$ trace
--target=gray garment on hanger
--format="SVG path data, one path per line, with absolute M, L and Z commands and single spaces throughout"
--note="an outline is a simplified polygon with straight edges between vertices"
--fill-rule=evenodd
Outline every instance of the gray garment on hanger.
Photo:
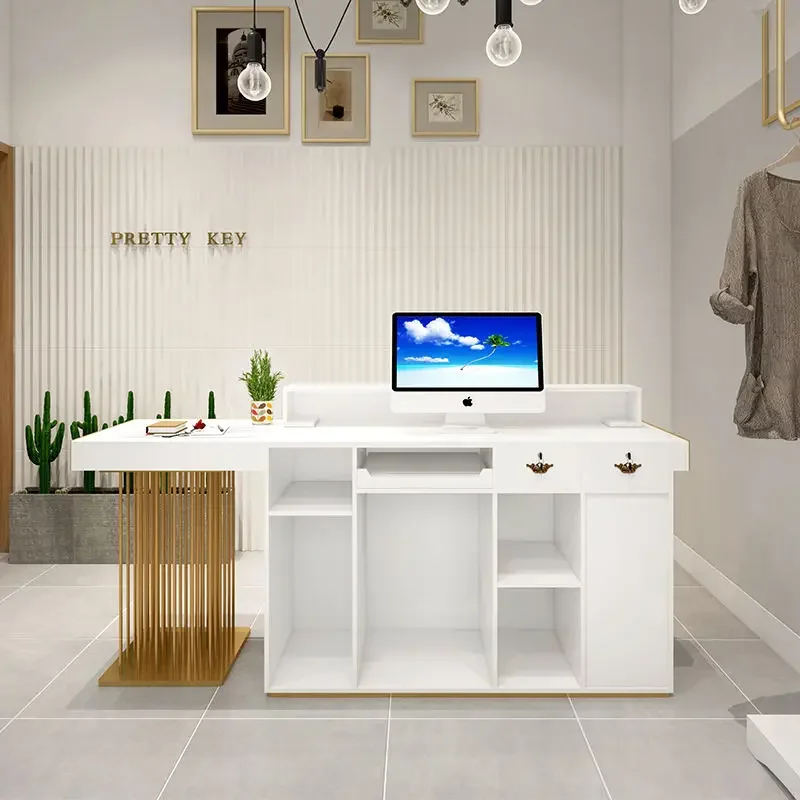
M 745 179 L 740 187 L 719 290 L 710 297 L 713 312 L 728 322 L 745 325 L 747 363 L 736 401 L 733 418 L 741 436 L 751 438 L 774 438 L 792 440 L 800 438 L 800 182 L 778 177 L 764 170 Z

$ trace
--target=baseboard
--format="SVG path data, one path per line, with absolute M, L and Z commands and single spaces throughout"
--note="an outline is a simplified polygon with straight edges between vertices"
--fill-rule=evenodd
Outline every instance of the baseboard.
M 690 547 L 675 536 L 675 560 L 682 567 L 743 623 L 768 645 L 785 661 L 800 673 L 800 636 Z

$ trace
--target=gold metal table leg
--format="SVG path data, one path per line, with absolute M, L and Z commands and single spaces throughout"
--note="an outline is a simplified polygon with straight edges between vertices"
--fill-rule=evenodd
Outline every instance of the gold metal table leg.
M 235 627 L 235 488 L 233 472 L 138 472 L 120 474 L 119 539 L 119 657 L 99 679 L 100 686 L 217 686 L 223 683 L 250 632 L 248 627 Z

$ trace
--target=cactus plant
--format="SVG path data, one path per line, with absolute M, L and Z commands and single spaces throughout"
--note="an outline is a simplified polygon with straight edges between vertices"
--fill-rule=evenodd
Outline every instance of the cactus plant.
M 213 390 L 209 392 L 208 399 L 208 408 L 207 419 L 216 419 L 215 400 L 215 395 Z
M 72 421 L 70 428 L 70 433 L 73 440 L 77 439 L 83 436 L 87 436 L 98 431 L 98 416 L 92 414 L 90 393 L 87 389 L 84 393 L 84 414 L 83 421 Z M 87 493 L 94 493 L 96 484 L 96 475 L 95 471 L 84 471 L 83 478 L 84 491 Z M 108 428 L 108 424 L 104 423 L 102 427 L 103 431 Z
M 33 428 L 27 424 L 25 432 L 27 455 L 31 462 L 39 468 L 39 490 L 41 494 L 49 494 L 51 490 L 51 471 L 50 464 L 58 458 L 62 448 L 65 430 L 65 423 L 50 419 L 51 407 L 51 400 L 50 391 L 46 391 L 44 397 L 44 406 L 42 415 L 36 414 Z M 55 439 L 51 439 L 51 432 L 56 429 Z
M 158 419 L 171 419 L 171 392 L 166 390 L 164 401 L 164 409 L 163 416 L 159 414 L 155 417 Z
M 134 418 L 134 395 L 133 391 L 128 391 L 126 414 L 123 418 L 121 414 L 117 419 L 112 422 L 112 426 L 120 425 L 126 422 L 131 422 Z

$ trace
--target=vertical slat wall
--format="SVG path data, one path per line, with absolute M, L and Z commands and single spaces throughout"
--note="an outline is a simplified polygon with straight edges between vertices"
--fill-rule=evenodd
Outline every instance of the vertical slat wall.
M 284 148 L 202 145 L 187 148 L 22 147 L 17 150 L 16 371 L 15 486 L 31 485 L 35 473 L 24 454 L 24 427 L 40 408 L 44 391 L 51 389 L 54 415 L 67 422 L 80 417 L 83 391 L 88 388 L 101 421 L 124 413 L 127 390 L 135 390 L 137 417 L 153 416 L 160 410 L 165 389 L 173 392 L 173 416 L 205 415 L 207 390 L 215 389 L 219 417 L 245 417 L 248 411 L 245 387 L 237 381 L 253 348 L 267 348 L 291 381 L 387 381 L 390 375 L 390 314 L 397 310 L 542 310 L 545 323 L 546 377 L 549 382 L 614 382 L 620 380 L 620 149 L 615 147 L 498 147 L 431 145 L 397 148 Z M 110 247 L 111 231 L 192 231 L 190 247 Z M 244 248 L 208 248 L 206 231 L 247 231 Z M 75 483 L 66 452 L 53 469 L 55 484 Z

